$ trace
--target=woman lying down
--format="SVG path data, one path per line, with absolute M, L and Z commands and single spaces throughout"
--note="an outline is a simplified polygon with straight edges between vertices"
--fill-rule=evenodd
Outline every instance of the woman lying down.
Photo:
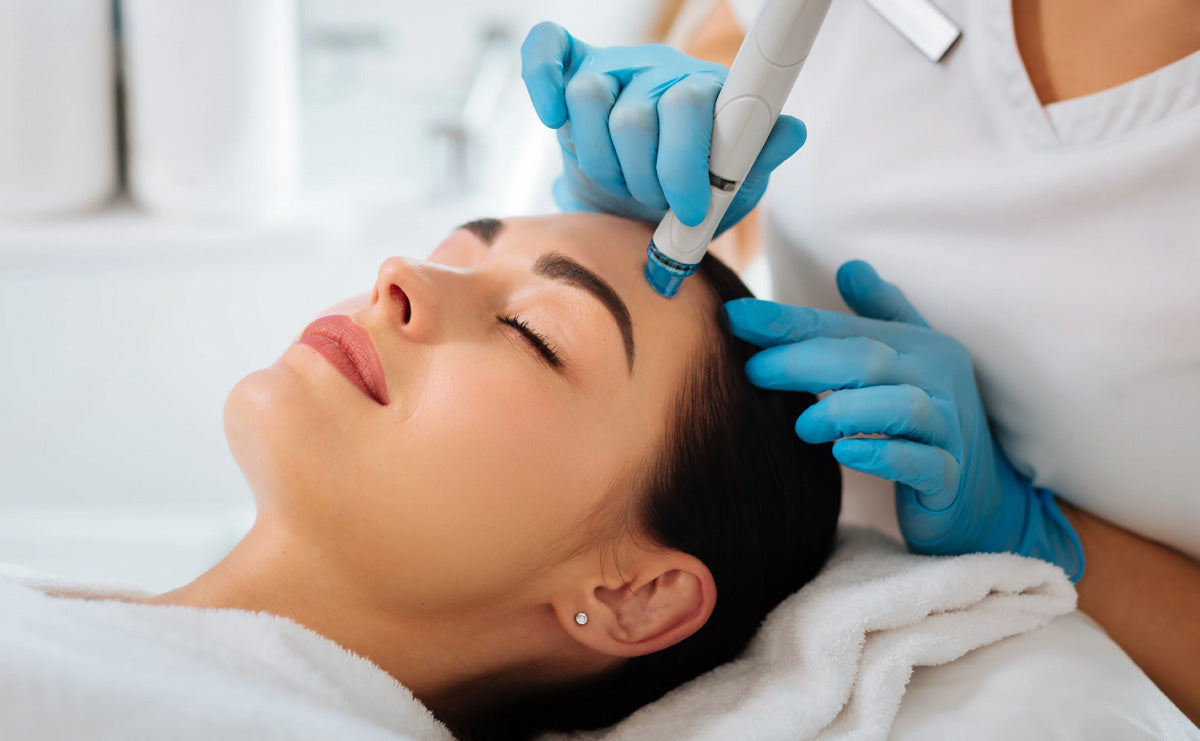
M 754 349 L 734 339 L 723 322 L 721 303 L 750 293 L 730 270 L 710 256 L 674 299 L 663 299 L 647 285 L 641 273 L 651 226 L 604 215 L 574 214 L 535 218 L 474 221 L 451 233 L 425 261 L 388 258 L 369 293 L 344 302 L 311 324 L 274 365 L 242 378 L 226 400 L 225 425 L 229 446 L 255 494 L 258 518 L 244 539 L 220 562 L 187 586 L 156 596 L 124 598 L 145 603 L 139 621 L 180 614 L 180 606 L 246 611 L 245 630 L 197 647 L 197 635 L 158 631 L 154 651 L 172 656 L 144 670 L 136 641 L 121 658 L 106 655 L 133 633 L 128 610 L 93 615 L 76 646 L 44 645 L 28 653 L 78 650 L 96 658 L 78 669 L 101 677 L 91 688 L 76 676 L 5 683 L 9 692 L 62 693 L 57 717 L 28 717 L 31 734 L 71 727 L 72 689 L 114 699 L 112 716 L 90 720 L 89 737 L 165 737 L 168 732 L 120 704 L 132 695 L 158 706 L 179 686 L 180 729 L 196 724 L 234 736 L 271 737 L 269 721 L 258 703 L 213 702 L 239 676 L 270 683 L 281 702 L 312 706 L 321 682 L 337 682 L 335 662 L 370 662 L 379 676 L 372 688 L 341 687 L 342 707 L 306 716 L 315 737 L 337 713 L 363 716 L 360 739 L 424 714 L 408 692 L 456 735 L 472 738 L 526 737 L 543 730 L 603 727 L 740 653 L 770 610 L 816 575 L 833 547 L 840 497 L 839 471 L 827 447 L 804 444 L 790 430 L 811 396 L 755 389 L 741 368 Z M 211 697 L 180 683 L 183 674 L 211 676 Z M 324 637 L 320 651 L 295 639 L 295 623 Z M 282 633 L 262 633 L 250 613 L 269 613 Z M 246 669 L 248 645 L 278 664 Z M 447 737 L 447 730 L 425 715 L 428 736 Z

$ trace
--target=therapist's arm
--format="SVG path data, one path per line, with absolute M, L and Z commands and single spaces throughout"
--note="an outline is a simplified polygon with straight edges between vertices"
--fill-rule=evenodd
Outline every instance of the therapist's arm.
M 1079 609 L 1099 623 L 1193 723 L 1200 725 L 1200 565 L 1177 552 L 1125 531 L 1060 499 L 1059 505 L 1081 539 L 1087 567 L 1078 583 Z

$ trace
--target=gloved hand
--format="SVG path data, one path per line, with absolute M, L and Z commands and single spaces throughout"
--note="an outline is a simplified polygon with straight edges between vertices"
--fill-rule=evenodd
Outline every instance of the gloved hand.
M 522 46 L 522 75 L 538 117 L 546 126 L 557 129 L 563 158 L 563 173 L 554 184 L 554 200 L 565 211 L 600 211 L 657 223 L 670 207 L 685 225 L 697 225 L 706 217 L 710 199 L 708 164 L 715 102 L 728 71 L 724 66 L 695 59 L 665 45 L 595 48 L 572 37 L 563 27 L 545 21 L 532 28 Z M 717 233 L 737 223 L 756 205 L 765 190 L 770 172 L 800 148 L 807 134 L 803 123 L 794 117 L 780 115 L 760 155 L 730 205 Z
M 1085 568 L 1081 543 L 1048 490 L 1038 488 L 1016 470 L 992 438 L 966 349 L 953 339 L 932 330 L 896 286 L 882 281 L 868 263 L 852 260 L 841 267 L 836 278 L 844 300 L 859 316 L 750 299 L 733 300 L 725 305 L 735 335 L 765 349 L 748 360 L 746 370 L 752 382 L 760 387 L 812 392 L 836 391 L 807 409 L 796 421 L 796 434 L 809 443 L 833 442 L 833 456 L 847 467 L 897 482 L 896 501 L 900 528 L 911 550 L 922 553 L 1013 552 L 1057 563 L 1076 582 Z M 861 432 L 888 435 L 887 439 L 846 439 Z

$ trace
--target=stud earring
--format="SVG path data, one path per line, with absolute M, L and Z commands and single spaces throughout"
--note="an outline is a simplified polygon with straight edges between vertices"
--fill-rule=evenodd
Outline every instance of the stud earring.
M 588 622 L 588 618 L 587 614 L 583 612 L 580 612 L 575 615 L 575 622 L 579 625 L 584 625 Z

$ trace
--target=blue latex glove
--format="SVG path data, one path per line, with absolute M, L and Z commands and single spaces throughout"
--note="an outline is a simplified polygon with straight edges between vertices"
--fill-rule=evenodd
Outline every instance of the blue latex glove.
M 725 305 L 735 336 L 765 348 L 748 361 L 746 370 L 752 382 L 760 387 L 812 392 L 836 391 L 806 410 L 796 421 L 796 433 L 808 443 L 834 442 L 833 455 L 847 467 L 897 482 L 896 501 L 900 528 L 910 548 L 915 552 L 944 555 L 977 552 L 1011 552 L 1055 562 L 1075 581 L 1083 574 L 1084 562 L 1080 541 L 1048 490 L 1036 487 L 1015 469 L 993 439 L 977 389 L 969 354 L 960 343 L 931 329 L 896 286 L 882 281 L 868 263 L 853 260 L 840 268 L 836 279 L 844 300 L 859 316 L 750 299 L 732 301 Z M 883 434 L 887 439 L 846 439 L 861 433 Z
M 554 200 L 565 211 L 600 211 L 651 222 L 660 222 L 669 206 L 684 225 L 697 225 L 706 217 L 710 199 L 708 164 L 715 101 L 729 70 L 724 66 L 695 59 L 665 45 L 596 48 L 583 43 L 556 24 L 544 22 L 532 28 L 522 46 L 522 75 L 538 117 L 546 126 L 557 129 L 563 157 L 563 173 L 554 185 Z M 759 156 L 719 225 L 718 233 L 738 222 L 756 205 L 765 190 L 770 172 L 801 147 L 807 134 L 803 122 L 790 116 L 780 116 Z

